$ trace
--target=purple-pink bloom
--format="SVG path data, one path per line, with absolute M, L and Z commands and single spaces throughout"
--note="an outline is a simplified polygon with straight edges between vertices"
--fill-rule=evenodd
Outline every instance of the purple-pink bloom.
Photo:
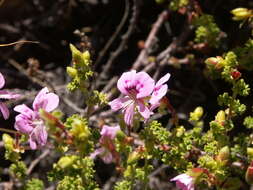
M 159 104 L 159 101 L 166 95 L 168 88 L 167 84 L 163 84 L 165 83 L 169 80 L 170 76 L 170 74 L 168 73 L 164 76 L 156 83 L 150 99 L 149 102 L 150 104 L 154 105 Z
M 37 149 L 37 147 L 43 146 L 46 144 L 48 135 L 46 129 L 46 127 L 43 121 L 40 117 L 39 112 L 40 109 L 44 109 L 45 111 L 50 112 L 54 110 L 58 105 L 59 103 L 59 99 L 58 95 L 49 92 L 48 88 L 45 87 L 38 93 L 34 100 L 33 105 L 33 109 L 31 109 L 27 106 L 25 104 L 19 105 L 14 108 L 14 110 L 20 113 L 16 116 L 15 121 L 15 129 L 21 132 L 21 133 L 28 134 L 29 136 L 29 141 L 31 149 Z
M 5 91 L 6 90 L 0 90 L 0 99 L 15 99 L 19 97 L 21 95 L 13 93 Z M 0 110 L 4 118 L 4 119 L 8 119 L 9 117 L 9 111 L 6 105 L 2 102 L 0 102 Z M 0 72 L 0 89 L 2 89 L 5 84 L 5 80 L 2 74 Z
M 170 181 L 174 181 L 176 182 L 176 186 L 181 189 L 184 190 L 194 190 L 194 181 L 192 177 L 184 173 L 185 174 L 181 174 L 171 179 Z
M 101 147 L 95 150 L 90 156 L 90 157 L 94 159 L 97 156 L 99 156 L 104 162 L 108 164 L 114 162 L 116 158 L 115 159 L 115 154 L 113 157 L 113 153 L 115 153 L 115 147 L 114 142 L 113 142 L 116 136 L 118 131 L 120 131 L 120 127 L 118 126 L 113 127 L 105 125 L 102 128 L 101 133 L 100 131 L 101 136 L 99 140 Z
M 138 72 L 137 74 L 135 70 L 127 72 L 123 73 L 117 83 L 117 86 L 120 91 L 124 96 L 125 97 L 121 97 L 117 98 L 109 103 L 109 104 L 114 111 L 116 111 L 120 109 L 123 111 L 124 115 L 124 120 L 127 125 L 132 125 L 134 113 L 135 113 L 135 109 L 136 107 L 138 111 L 145 120 L 149 118 L 151 114 L 151 112 L 148 107 L 145 98 L 150 96 L 154 89 L 155 83 L 153 79 L 145 72 Z

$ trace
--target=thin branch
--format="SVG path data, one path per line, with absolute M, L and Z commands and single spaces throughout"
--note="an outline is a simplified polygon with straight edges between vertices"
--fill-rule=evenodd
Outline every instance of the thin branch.
M 33 161 L 32 162 L 29 166 L 29 167 L 26 173 L 28 175 L 30 175 L 32 171 L 39 162 L 46 157 L 47 157 L 47 156 L 50 152 L 49 148 L 48 150 L 47 148 L 40 156 Z
M 104 67 L 102 72 L 99 76 L 99 77 L 98 81 L 100 82 L 104 79 L 108 78 L 108 74 L 111 69 L 113 65 L 114 60 L 115 60 L 126 47 L 126 45 L 128 41 L 136 26 L 138 15 L 138 0 L 134 0 L 133 10 L 132 17 L 131 17 L 129 26 L 126 32 L 122 37 L 122 40 L 116 51 L 111 53 L 111 54 L 107 62 Z
M 161 27 L 161 26 L 164 22 L 164 21 L 168 19 L 168 11 L 166 10 L 159 15 L 150 32 L 146 41 L 145 42 L 144 48 L 143 48 L 135 62 L 132 67 L 132 69 L 137 70 L 139 69 L 143 62 L 145 62 L 149 53 L 151 50 L 154 44 L 155 40 L 154 40 L 158 32 Z
M 97 59 L 95 62 L 94 67 L 95 70 L 99 64 L 112 44 L 118 35 L 120 31 L 121 31 L 127 20 L 129 13 L 130 4 L 129 6 L 129 0 L 125 0 L 125 7 L 124 14 L 120 22 L 120 23 L 113 34 L 112 35 L 102 50 L 101 50 Z
M 34 43 L 38 44 L 40 42 L 36 41 L 31 41 L 25 40 L 22 40 L 18 41 L 10 43 L 4 44 L 0 44 L 0 47 L 4 47 L 9 46 L 20 44 L 27 43 Z
M 39 85 L 43 87 L 48 86 L 46 83 L 36 77 L 30 76 L 26 70 L 16 61 L 13 59 L 8 59 L 8 63 L 14 67 L 22 73 L 27 77 L 33 82 L 38 84 Z M 49 88 L 52 89 L 51 85 Z

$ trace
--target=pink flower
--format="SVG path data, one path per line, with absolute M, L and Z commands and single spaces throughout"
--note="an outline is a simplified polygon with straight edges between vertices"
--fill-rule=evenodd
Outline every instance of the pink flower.
M 151 112 L 148 107 L 145 98 L 150 96 L 154 89 L 154 80 L 145 72 L 138 72 L 137 74 L 135 70 L 132 71 L 123 73 L 119 80 L 118 79 L 117 86 L 118 88 L 124 96 L 125 97 L 120 97 L 110 102 L 109 104 L 114 111 L 116 111 L 120 109 L 123 111 L 124 115 L 124 120 L 127 125 L 132 125 L 134 113 L 135 113 L 135 107 L 144 119 L 148 119 L 150 117 L 151 113 Z
M 156 83 L 150 99 L 149 102 L 150 104 L 154 105 L 159 104 L 159 101 L 166 95 L 168 88 L 167 84 L 163 84 L 165 83 L 169 80 L 170 76 L 170 74 L 168 73 L 164 76 Z
M 21 133 L 28 134 L 29 136 L 29 141 L 31 149 L 37 149 L 38 146 L 43 146 L 46 144 L 48 135 L 43 120 L 40 118 L 39 113 L 39 109 L 43 109 L 48 112 L 52 111 L 58 106 L 59 102 L 59 98 L 56 94 L 52 93 L 49 93 L 49 90 L 45 87 L 38 93 L 34 100 L 33 105 L 33 110 L 28 107 L 24 104 L 16 106 L 14 110 L 20 113 L 20 114 L 16 116 L 15 120 L 15 129 L 21 132 Z
M 15 99 L 19 97 L 21 95 L 17 94 L 11 93 L 4 90 L 0 90 L 0 99 Z M 0 110 L 4 118 L 4 119 L 8 119 L 9 117 L 9 111 L 7 107 L 4 103 L 0 102 Z M 5 80 L 2 74 L 0 72 L 0 89 L 2 89 L 5 84 Z
M 116 159 L 117 155 L 115 155 L 116 151 L 115 149 L 114 140 L 118 131 L 120 131 L 120 127 L 119 126 L 113 127 L 109 127 L 111 126 L 104 125 L 100 133 L 101 135 L 99 142 L 101 146 L 101 147 L 95 150 L 96 151 L 89 156 L 94 159 L 96 156 L 100 156 L 100 157 L 104 162 L 108 164 L 114 162 Z
M 183 190 L 194 190 L 194 186 L 193 179 L 192 177 L 186 174 L 181 174 L 177 176 L 170 180 L 171 181 L 176 181 L 176 183 L 177 187 Z

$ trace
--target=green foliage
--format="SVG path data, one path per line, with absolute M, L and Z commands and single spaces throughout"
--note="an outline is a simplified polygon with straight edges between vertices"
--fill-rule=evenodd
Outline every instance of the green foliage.
M 234 51 L 236 54 L 238 58 L 239 61 L 240 59 L 240 66 L 245 69 L 252 71 L 253 67 L 252 61 L 253 59 L 253 40 L 251 39 L 249 39 L 245 44 L 243 47 L 238 47 L 234 49 Z
M 84 96 L 85 102 L 89 107 L 90 107 L 97 104 L 97 105 L 102 106 L 106 105 L 108 103 L 107 99 L 106 94 L 103 93 L 96 90 L 90 90 L 90 80 L 93 75 L 92 68 L 91 70 L 91 66 L 92 60 L 91 62 L 90 54 L 88 51 L 82 52 L 80 51 L 71 44 L 70 43 L 70 47 L 72 54 L 72 58 L 73 66 L 71 67 L 67 67 L 67 71 L 68 75 L 72 78 L 72 81 L 68 84 L 67 88 L 71 91 L 77 90 L 78 89 L 82 91 Z
M 247 118 L 246 116 L 243 123 L 247 128 L 252 129 L 253 127 L 253 117 L 249 116 Z
M 108 104 L 108 102 L 106 94 L 103 93 L 96 90 L 94 90 L 92 95 L 88 98 L 87 103 L 89 105 L 94 105 L 99 104 L 97 105 L 103 106 Z
M 115 186 L 114 189 L 115 190 L 132 190 L 132 186 L 131 181 L 125 180 L 121 180 L 123 181 L 118 181 Z
M 245 83 L 244 79 L 239 79 L 241 80 L 236 81 L 233 87 L 232 86 L 232 91 L 237 94 L 243 96 L 248 96 L 250 91 L 249 85 Z
M 189 1 L 190 0 L 172 0 L 169 5 L 169 8 L 174 11 L 178 10 L 179 9 L 188 5 Z
M 92 159 L 88 158 L 89 157 L 82 158 L 76 155 L 69 155 L 61 158 L 57 163 L 58 164 L 54 164 L 53 169 L 48 175 L 50 181 L 60 180 L 59 184 L 57 188 L 59 190 L 64 190 L 68 188 L 72 189 L 75 187 L 80 189 L 91 190 L 98 190 L 98 186 L 94 180 L 94 174 L 95 172 L 93 168 L 94 164 Z
M 93 152 L 93 147 L 94 145 L 92 139 L 91 141 L 92 136 L 91 132 L 88 126 L 88 122 L 86 118 L 81 117 L 80 115 L 75 114 L 68 118 L 64 124 L 67 128 L 69 132 L 73 139 L 73 143 L 75 147 L 79 150 L 82 155 L 88 155 L 92 150 Z
M 87 190 L 85 189 L 87 188 L 83 187 L 82 178 L 79 176 L 71 177 L 73 176 L 64 176 L 64 178 L 58 183 L 57 190 Z
M 169 131 L 165 128 L 162 127 L 161 123 L 160 123 L 156 121 L 152 121 L 152 122 L 148 124 L 148 126 L 144 128 L 144 129 L 141 133 L 141 137 L 145 139 L 146 145 L 148 148 L 149 146 L 153 147 L 154 144 L 167 144 L 168 140 L 169 139 L 171 135 Z
M 33 179 L 28 180 L 25 185 L 24 188 L 24 190 L 43 190 L 45 189 L 43 181 L 40 180 L 35 178 L 31 178 Z
M 13 162 L 14 162 L 20 159 L 20 157 L 19 150 L 14 147 L 14 140 L 11 136 L 7 134 L 3 134 L 2 138 L 4 143 L 5 151 L 5 159 L 10 160 Z
M 68 84 L 67 88 L 71 91 L 73 91 L 77 89 L 85 90 L 87 88 L 89 79 L 93 74 L 93 73 L 90 66 L 91 64 L 90 53 L 87 51 L 83 52 L 83 53 L 78 50 L 74 45 L 70 44 L 70 48 L 72 53 L 72 58 L 73 66 L 71 67 L 67 67 L 67 72 L 72 79 L 72 81 Z
M 198 17 L 194 20 L 193 25 L 197 28 L 195 32 L 195 37 L 194 41 L 198 43 L 207 43 L 210 47 L 214 47 L 216 48 L 219 46 L 220 42 L 220 35 L 221 31 L 220 29 L 214 21 L 214 19 L 212 15 L 204 14 L 199 17 Z
M 18 161 L 16 162 L 11 164 L 10 169 L 10 171 L 11 175 L 12 175 L 19 179 L 23 179 L 27 176 L 26 175 L 27 168 L 24 162 L 22 161 Z

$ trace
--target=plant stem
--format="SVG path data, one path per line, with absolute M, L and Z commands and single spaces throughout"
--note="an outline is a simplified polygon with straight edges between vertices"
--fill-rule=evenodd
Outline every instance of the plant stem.
M 21 134 L 18 132 L 10 129 L 0 128 L 0 131 L 14 134 Z

